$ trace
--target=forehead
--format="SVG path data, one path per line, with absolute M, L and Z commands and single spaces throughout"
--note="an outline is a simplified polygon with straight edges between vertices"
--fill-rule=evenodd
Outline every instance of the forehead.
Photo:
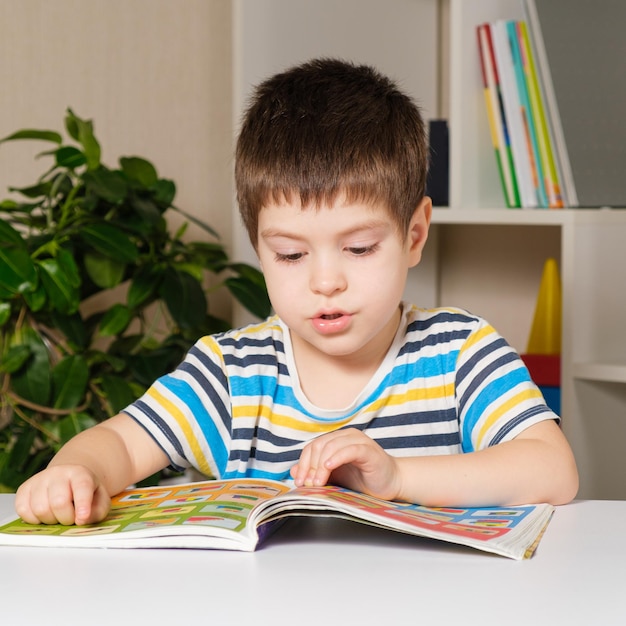
M 263 206 L 259 214 L 259 235 L 264 237 L 277 232 L 285 232 L 289 229 L 304 230 L 314 228 L 330 231 L 365 230 L 391 224 L 390 214 L 386 206 L 380 203 L 372 202 L 350 201 L 344 198 L 339 198 L 333 201 L 314 204 L 302 205 L 298 198 L 292 201 L 285 199 L 278 203 L 270 202 Z

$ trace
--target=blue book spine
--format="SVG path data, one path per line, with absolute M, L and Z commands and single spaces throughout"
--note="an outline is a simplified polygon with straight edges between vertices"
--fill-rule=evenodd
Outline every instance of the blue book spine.
M 533 174 L 533 182 L 536 189 L 538 206 L 545 208 L 550 207 L 544 182 L 544 177 L 541 165 L 539 147 L 535 122 L 531 113 L 530 102 L 524 73 L 516 23 L 511 19 L 507 24 L 507 33 L 512 52 L 515 74 L 523 116 L 526 135 L 529 146 L 529 153 L 531 157 L 531 167 Z

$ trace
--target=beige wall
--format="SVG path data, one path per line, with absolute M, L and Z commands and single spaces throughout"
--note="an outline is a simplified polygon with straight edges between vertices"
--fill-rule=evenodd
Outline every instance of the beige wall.
M 0 0 L 0 138 L 25 127 L 63 131 L 63 116 L 68 105 L 81 117 L 92 119 L 103 150 L 103 162 L 115 167 L 118 156 L 137 155 L 153 161 L 161 176 L 173 179 L 178 187 L 177 205 L 213 225 L 229 246 L 232 233 L 231 207 L 232 203 L 231 164 L 232 144 L 232 12 L 230 0 Z M 34 177 L 43 172 L 44 164 L 35 164 L 33 158 L 42 146 L 26 142 L 0 146 L 0 198 L 6 196 L 6 187 L 34 182 Z M 192 238 L 204 237 L 202 231 L 190 228 Z

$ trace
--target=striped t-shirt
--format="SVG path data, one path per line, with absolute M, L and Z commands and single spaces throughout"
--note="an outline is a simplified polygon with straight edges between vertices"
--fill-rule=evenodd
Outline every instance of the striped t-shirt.
M 276 315 L 259 324 L 199 339 L 175 371 L 157 380 L 142 397 L 124 411 L 142 424 L 167 454 L 174 469 L 193 467 L 214 478 L 262 477 L 286 480 L 304 445 L 318 435 L 344 427 L 359 428 L 394 456 L 440 455 L 479 450 L 512 438 L 537 421 L 559 418 L 549 410 L 518 355 L 486 321 L 459 309 L 423 309 L 403 304 L 403 316 L 392 345 L 377 372 L 350 406 L 336 410 L 321 409 L 310 402 L 300 388 L 289 332 Z

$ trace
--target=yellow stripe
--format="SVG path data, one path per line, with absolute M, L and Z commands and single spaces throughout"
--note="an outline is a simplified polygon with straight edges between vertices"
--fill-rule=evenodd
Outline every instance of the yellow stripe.
M 198 440 L 182 412 L 169 400 L 164 396 L 153 386 L 148 390 L 147 394 L 153 398 L 165 411 L 172 415 L 182 430 L 184 435 L 188 442 L 193 453 L 200 471 L 208 476 L 215 475 L 210 467 L 206 458 L 202 452 Z
M 474 333 L 470 334 L 470 335 L 461 348 L 460 353 L 462 353 L 466 351 L 473 346 L 481 341 L 487 336 L 492 334 L 496 331 L 492 326 L 486 325 Z
M 476 449 L 480 449 L 482 441 L 487 434 L 487 432 L 492 425 L 505 413 L 526 400 L 542 397 L 541 392 L 537 389 L 528 389 L 517 394 L 511 398 L 502 405 L 486 419 L 478 434 Z
M 445 385 L 440 385 L 433 387 L 423 387 L 413 388 L 402 394 L 393 394 L 386 398 L 383 398 L 369 405 L 368 411 L 377 411 L 385 406 L 389 406 L 400 405 L 408 402 L 428 400 L 443 398 L 452 396 L 454 392 L 454 383 L 450 383 Z
M 269 407 L 256 405 L 242 405 L 233 407 L 232 412 L 233 419 L 242 418 L 247 418 L 253 416 L 260 416 L 265 418 L 272 424 L 291 429 L 297 431 L 318 433 L 336 429 L 349 422 L 351 418 L 347 418 L 341 421 L 326 422 L 305 422 L 291 417 L 287 415 L 275 413 L 270 411 Z
M 233 419 L 246 418 L 253 416 L 262 416 L 272 424 L 298 431 L 318 433 L 336 429 L 351 421 L 352 415 L 341 421 L 325 422 L 305 422 L 290 416 L 273 412 L 266 405 L 239 405 L 232 408 Z M 401 405 L 407 402 L 425 400 L 452 396 L 454 389 L 454 383 L 430 388 L 414 388 L 403 394 L 395 394 L 366 406 L 368 413 L 376 412 L 386 406 Z
M 258 324 L 249 326 L 242 329 L 231 331 L 230 335 L 234 340 L 238 339 L 242 336 L 246 337 L 251 334 L 268 330 L 280 330 L 280 326 L 278 322 L 278 317 L 276 316 Z M 213 352 L 221 357 L 222 353 L 221 349 L 213 336 L 209 335 L 200 338 L 200 342 L 203 344 Z

